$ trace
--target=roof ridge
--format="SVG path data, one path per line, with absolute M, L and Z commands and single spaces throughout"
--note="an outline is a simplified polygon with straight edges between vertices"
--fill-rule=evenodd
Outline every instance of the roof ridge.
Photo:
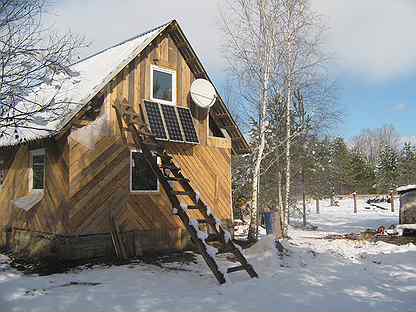
M 156 30 L 164 27 L 176 20 L 173 19 L 159 26 L 153 28 L 149 30 L 129 38 L 124 40 L 123 41 L 106 48 L 98 51 L 86 57 L 75 62 L 70 65 L 71 66 L 75 65 L 92 58 L 111 49 L 119 46 L 133 40 L 141 37 Z

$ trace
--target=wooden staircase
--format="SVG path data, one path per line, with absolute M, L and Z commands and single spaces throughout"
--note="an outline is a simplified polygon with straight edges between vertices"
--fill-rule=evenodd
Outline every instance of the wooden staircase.
M 217 251 L 212 245 L 220 246 L 221 251 L 233 254 L 240 265 L 228 268 L 226 273 L 230 273 L 243 270 L 247 271 L 250 277 L 258 277 L 257 273 L 249 263 L 240 250 L 233 242 L 230 234 L 221 224 L 191 185 L 189 180 L 182 173 L 180 168 L 175 165 L 172 157 L 168 155 L 162 144 L 155 140 L 154 136 L 149 130 L 146 124 L 142 123 L 140 115 L 134 112 L 131 106 L 129 106 L 126 100 L 121 101 L 117 101 L 113 107 L 115 108 L 123 142 L 127 144 L 127 137 L 125 131 L 130 133 L 134 141 L 135 146 L 141 150 L 145 159 L 158 179 L 170 200 L 175 215 L 180 218 L 190 235 L 192 240 L 197 247 L 202 256 L 220 284 L 226 283 L 226 280 L 223 272 L 221 272 L 215 259 Z M 198 210 L 203 217 L 202 219 L 196 220 L 190 218 L 188 212 L 192 210 Z M 193 203 L 188 205 L 182 204 L 180 199 L 186 198 Z M 183 191 L 177 191 L 174 187 L 176 183 L 180 185 Z M 159 164 L 155 156 L 160 157 L 161 163 Z M 208 231 L 202 231 L 203 227 Z

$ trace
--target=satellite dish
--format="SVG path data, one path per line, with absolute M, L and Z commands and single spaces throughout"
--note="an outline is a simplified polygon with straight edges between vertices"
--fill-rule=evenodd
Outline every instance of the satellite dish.
M 217 95 L 215 90 L 213 86 L 208 80 L 204 79 L 196 79 L 192 84 L 190 89 L 191 97 L 194 103 L 200 107 L 204 109 L 209 109 L 215 102 L 217 98 Z

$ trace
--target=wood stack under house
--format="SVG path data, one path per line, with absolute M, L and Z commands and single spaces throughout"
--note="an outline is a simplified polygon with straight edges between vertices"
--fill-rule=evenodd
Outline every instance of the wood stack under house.
M 129 133 L 124 136 L 126 110 L 117 112 L 116 105 L 131 108 L 131 113 L 150 129 L 155 139 L 176 165 L 192 186 L 193 190 L 186 189 L 186 185 L 171 183 L 179 179 L 176 174 L 169 179 L 174 193 L 193 196 L 194 201 L 203 203 L 205 217 L 212 217 L 232 231 L 231 155 L 246 153 L 249 147 L 220 96 L 208 111 L 195 105 L 190 96 L 191 83 L 197 79 L 210 80 L 200 61 L 175 20 L 161 26 L 99 52 L 72 65 L 70 69 L 71 76 L 57 85 L 47 85 L 34 95 L 33 101 L 52 101 L 57 108 L 62 108 L 63 115 L 57 119 L 51 116 L 52 112 L 42 112 L 28 124 L 9 130 L 9 134 L 0 138 L 0 211 L 1 245 L 18 253 L 30 256 L 51 256 L 67 260 L 75 260 L 111 256 L 115 254 L 114 232 L 115 231 L 127 257 L 139 256 L 149 252 L 162 252 L 186 249 L 190 241 L 189 231 L 179 217 L 165 189 Z M 188 209 L 189 220 L 204 218 L 198 209 Z M 155 163 L 161 164 L 160 154 L 153 154 Z M 185 209 L 187 203 L 184 198 L 180 205 Z

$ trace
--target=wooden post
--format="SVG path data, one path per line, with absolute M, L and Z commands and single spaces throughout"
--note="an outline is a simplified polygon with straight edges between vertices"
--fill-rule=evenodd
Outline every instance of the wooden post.
M 319 198 L 317 198 L 315 199 L 316 209 L 316 214 L 319 214 L 320 212 L 319 208 L 320 210 L 319 203 Z
M 354 210 L 355 215 L 357 212 L 357 202 L 356 197 L 357 193 L 355 192 L 352 193 L 353 196 Z
M 391 208 L 391 212 L 394 212 L 395 211 L 394 202 L 394 194 L 392 190 L 390 193 L 390 200 Z

